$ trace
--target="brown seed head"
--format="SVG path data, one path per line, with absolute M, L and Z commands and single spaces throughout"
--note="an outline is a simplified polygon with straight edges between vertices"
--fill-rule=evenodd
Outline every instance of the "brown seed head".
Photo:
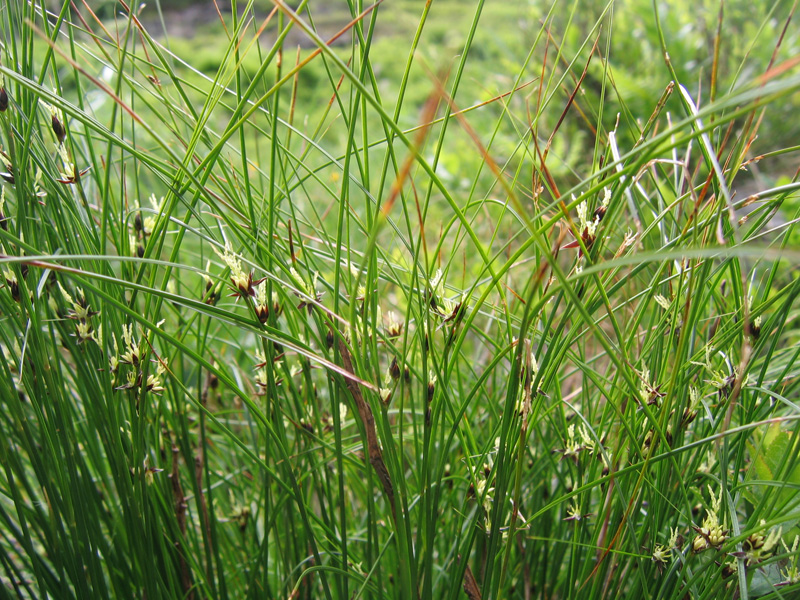
M 66 131 L 63 125 L 56 115 L 52 114 L 51 123 L 52 129 L 59 143 L 59 144 L 63 143 L 66 137 Z

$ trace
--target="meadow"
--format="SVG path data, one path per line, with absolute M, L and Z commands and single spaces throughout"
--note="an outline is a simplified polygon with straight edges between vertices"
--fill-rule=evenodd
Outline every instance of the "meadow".
M 460 0 L 155 2 L 28 0 L 0 3 L 0 558 L 0 598 L 639 599 L 794 598 L 800 591 L 800 276 L 800 167 L 800 36 L 794 2 Z

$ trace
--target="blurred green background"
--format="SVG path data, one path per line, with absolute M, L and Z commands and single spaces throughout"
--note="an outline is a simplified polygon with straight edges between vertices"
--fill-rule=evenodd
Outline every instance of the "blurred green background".
M 612 128 L 618 112 L 645 120 L 670 79 L 661 49 L 650 0 L 621 0 L 613 4 L 592 0 L 581 3 L 575 17 L 570 20 L 570 11 L 556 10 L 551 17 L 552 52 L 561 49 L 563 65 L 572 60 L 604 10 L 612 25 L 600 33 L 599 52 L 608 58 L 614 89 L 606 89 L 604 123 Z M 511 90 L 514 83 L 510 74 L 519 73 L 553 4 L 540 0 L 486 1 L 457 103 L 463 108 Z M 784 33 L 784 17 L 791 8 L 790 0 L 769 3 L 733 0 L 724 4 L 722 44 L 719 49 L 718 95 L 753 82 L 771 61 L 776 41 L 782 37 L 779 58 L 800 54 L 800 28 L 789 26 Z M 230 16 L 232 2 L 208 0 L 153 0 L 142 4 L 138 15 L 151 34 L 163 39 L 165 45 L 179 57 L 192 57 L 192 67 L 209 76 L 219 71 L 227 41 L 217 11 Z M 702 105 L 710 101 L 714 39 L 720 17 L 719 3 L 711 0 L 674 0 L 657 4 L 669 57 L 682 83 Z M 386 0 L 377 10 L 391 13 L 391 18 L 379 18 L 371 55 L 385 103 L 391 106 L 425 0 Z M 473 0 L 434 0 L 420 45 L 423 61 L 434 74 L 446 73 L 459 56 L 465 33 L 479 4 Z M 793 146 L 800 131 L 800 123 L 793 117 L 800 100 L 797 94 L 772 107 L 761 127 L 759 137 L 769 143 L 756 141 L 751 151 L 757 156 L 760 147 Z M 322 60 L 313 61 L 301 71 L 296 110 L 313 118 L 330 101 L 332 89 Z M 304 13 L 323 37 L 334 35 L 370 3 L 330 0 L 310 3 Z M 592 133 L 585 120 L 573 117 L 566 122 L 573 131 L 553 153 L 563 158 L 565 167 L 578 168 L 590 157 L 579 148 L 593 146 Z M 410 128 L 418 123 L 418 109 L 432 92 L 431 75 L 418 68 L 414 69 L 402 123 Z M 601 94 L 601 62 L 593 60 L 577 104 L 591 122 Z M 262 23 L 274 5 L 268 0 L 233 2 L 243 17 Z M 87 0 L 89 4 L 105 22 L 124 19 L 117 0 Z M 294 27 L 283 48 L 299 47 L 301 59 L 314 49 L 315 44 Z M 473 112 L 476 130 L 482 131 L 480 120 L 493 125 L 503 105 L 495 102 L 493 108 Z M 543 56 L 534 56 L 528 62 L 526 82 L 538 78 Z M 280 27 L 276 17 L 267 24 L 260 41 L 267 47 Z M 244 59 L 245 73 L 254 73 L 259 65 L 259 52 L 250 52 Z M 792 167 L 777 160 L 765 166 L 768 172 L 782 174 Z M 450 155 L 444 163 L 449 172 L 458 169 L 458 159 Z M 336 45 L 349 46 L 353 39 L 349 33 L 338 39 Z M 519 133 L 510 132 L 508 143 L 517 145 Z M 681 114 L 676 98 L 671 98 L 673 113 Z M 517 102 L 522 103 L 530 94 L 519 94 Z

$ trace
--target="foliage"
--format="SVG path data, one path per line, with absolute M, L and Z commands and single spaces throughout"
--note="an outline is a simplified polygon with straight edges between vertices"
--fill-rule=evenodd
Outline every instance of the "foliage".
M 244 2 L 199 34 L 203 47 L 178 38 L 156 38 L 136 15 L 118 12 L 114 22 L 97 20 L 79 3 L 8 2 L 2 7 L 0 265 L 5 286 L 0 291 L 0 567 L 7 595 L 25 598 L 576 598 L 782 598 L 800 590 L 798 559 L 798 298 L 796 216 L 798 176 L 782 174 L 797 152 L 786 117 L 800 89 L 791 5 L 761 6 L 758 20 L 735 1 L 718 27 L 719 5 L 622 3 L 484 6 L 483 2 L 344 4 L 335 15 L 325 3 L 279 1 L 270 17 Z

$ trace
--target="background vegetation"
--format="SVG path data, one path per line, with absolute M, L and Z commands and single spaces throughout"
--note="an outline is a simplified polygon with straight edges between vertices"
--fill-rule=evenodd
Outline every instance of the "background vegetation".
M 0 309 L 0 567 L 3 597 L 40 598 L 791 598 L 800 590 L 798 418 L 798 123 L 800 35 L 791 2 L 503 2 L 235 2 L 225 5 L 131 7 L 124 3 L 30 1 L 0 5 L 1 270 Z

